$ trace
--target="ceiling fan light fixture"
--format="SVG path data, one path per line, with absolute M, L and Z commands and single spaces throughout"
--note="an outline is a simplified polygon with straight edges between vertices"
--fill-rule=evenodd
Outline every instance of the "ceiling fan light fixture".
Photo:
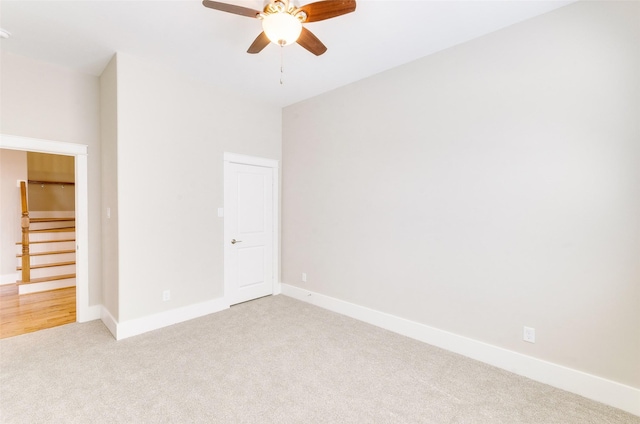
M 262 20 L 263 31 L 272 43 L 282 46 L 294 43 L 296 42 L 302 30 L 302 24 L 299 19 L 288 13 L 285 12 L 281 13 L 274 13 L 266 15 Z
M 246 53 L 253 54 L 259 53 L 271 43 L 282 46 L 296 43 L 314 55 L 319 56 L 327 52 L 327 47 L 310 31 L 302 26 L 302 23 L 323 21 L 356 11 L 356 0 L 317 0 L 299 7 L 295 5 L 296 0 L 264 0 L 266 4 L 262 11 L 238 5 L 211 0 L 202 0 L 203 5 L 208 8 L 245 17 L 262 20 L 263 31 L 257 36 L 249 47 Z

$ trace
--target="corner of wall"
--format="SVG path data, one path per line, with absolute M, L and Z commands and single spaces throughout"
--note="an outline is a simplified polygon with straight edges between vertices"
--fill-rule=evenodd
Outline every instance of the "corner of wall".
M 117 334 L 117 328 L 118 324 L 117 321 L 105 306 L 102 306 L 101 309 L 100 318 L 103 323 L 111 333 L 116 340 L 118 339 Z
M 119 314 L 119 271 L 118 238 L 117 166 L 118 113 L 117 76 L 117 54 L 114 54 L 100 77 L 100 102 L 102 178 L 101 198 L 102 260 L 102 302 L 109 311 L 110 323 L 109 327 L 115 337 L 116 325 Z

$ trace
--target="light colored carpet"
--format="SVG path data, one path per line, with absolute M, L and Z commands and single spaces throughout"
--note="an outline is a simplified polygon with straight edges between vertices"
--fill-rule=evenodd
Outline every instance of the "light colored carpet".
M 560 423 L 565 424 L 640 423 L 640 418 L 621 411 L 328 311 L 282 296 L 274 296 L 235 306 L 229 310 L 117 342 L 99 321 L 83 324 L 72 324 L 0 341 L 0 420 L 4 423 L 510 423 Z

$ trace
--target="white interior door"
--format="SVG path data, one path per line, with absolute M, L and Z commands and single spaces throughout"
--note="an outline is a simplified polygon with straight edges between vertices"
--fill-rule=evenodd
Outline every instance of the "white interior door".
M 268 167 L 229 162 L 225 161 L 224 216 L 225 250 L 225 296 L 231 305 L 269 295 L 274 293 L 274 199 L 273 174 L 278 171 Z

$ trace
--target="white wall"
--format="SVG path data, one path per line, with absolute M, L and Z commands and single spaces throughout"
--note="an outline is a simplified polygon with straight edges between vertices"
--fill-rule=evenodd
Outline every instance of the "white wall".
M 289 107 L 283 111 L 283 282 L 401 317 L 638 388 L 640 384 L 640 123 L 640 25 L 640 4 L 635 2 L 580 2 Z M 521 341 L 524 325 L 536 328 L 536 344 Z M 308 283 L 300 283 L 301 272 L 308 273 Z
M 117 54 L 117 147 L 119 295 L 119 321 L 123 322 L 223 297 L 223 220 L 217 217 L 216 209 L 223 206 L 223 151 L 281 159 L 281 109 L 230 94 L 128 55 Z M 171 290 L 171 301 L 162 302 L 163 290 Z
M 99 111 L 99 81 L 97 77 L 83 74 L 50 64 L 2 51 L 0 55 L 0 84 L 2 88 L 0 99 L 1 123 L 1 133 L 6 134 L 88 145 L 89 222 L 89 303 L 93 305 L 101 303 L 100 187 L 101 173 Z
M 27 152 L 0 149 L 0 284 L 12 283 L 21 278 L 16 271 L 17 262 L 16 257 L 17 249 L 15 243 L 22 240 L 21 220 L 21 198 L 20 189 L 17 185 L 17 180 L 27 180 Z

